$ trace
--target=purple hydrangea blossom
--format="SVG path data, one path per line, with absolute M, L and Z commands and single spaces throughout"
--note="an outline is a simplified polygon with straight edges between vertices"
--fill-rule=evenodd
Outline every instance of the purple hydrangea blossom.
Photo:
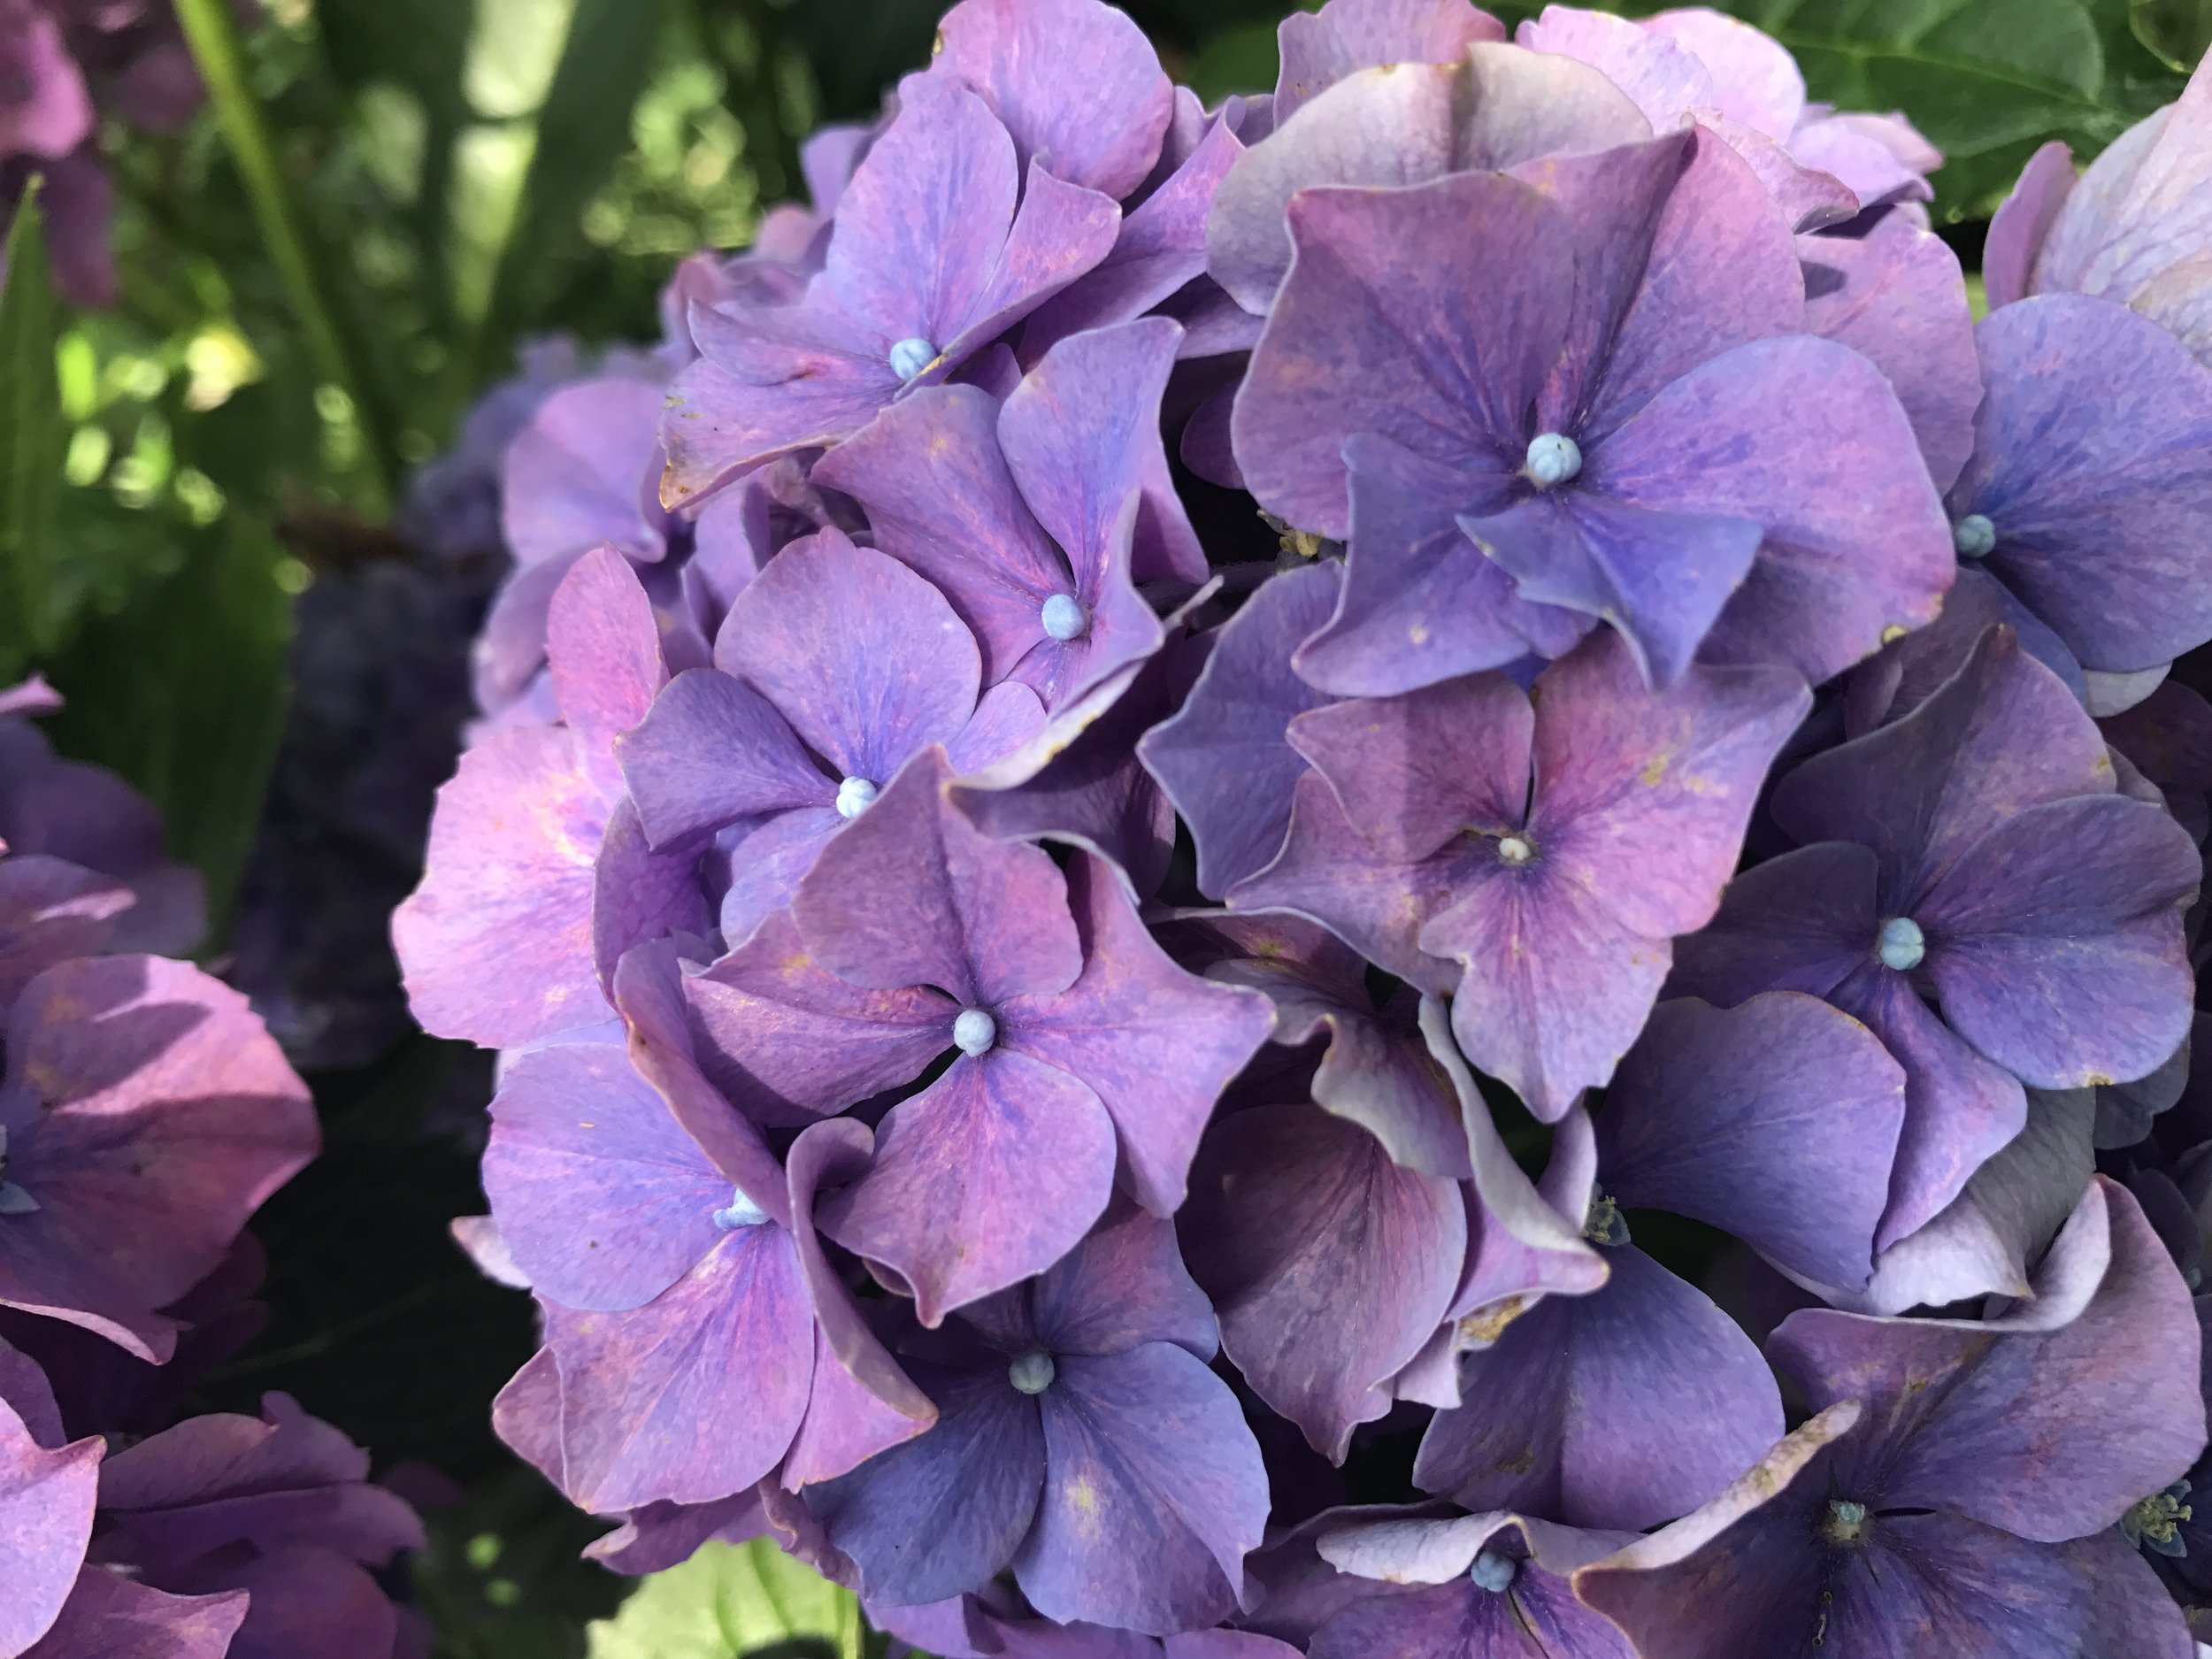
M 1259 1455 L 1229 1389 L 1206 1368 L 1217 1342 L 1212 1312 L 1178 1259 L 1171 1225 L 1133 1207 L 1121 1207 L 1043 1277 L 968 1306 L 938 1341 L 916 1350 L 909 1367 L 940 1406 L 936 1427 L 808 1495 L 834 1545 L 856 1563 L 863 1589 L 875 1601 L 924 1605 L 977 1589 L 1008 1566 L 1031 1604 L 1046 1616 L 1162 1634 L 1203 1627 L 1233 1610 L 1243 1592 L 1242 1556 L 1259 1543 L 1268 1501 Z

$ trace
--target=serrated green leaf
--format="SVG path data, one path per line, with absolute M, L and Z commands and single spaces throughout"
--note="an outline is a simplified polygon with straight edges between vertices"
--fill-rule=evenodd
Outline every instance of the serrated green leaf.
M 860 1609 L 856 1597 L 782 1553 L 772 1541 L 762 1538 L 740 1546 L 710 1541 L 687 1563 L 645 1578 L 612 1619 L 595 1622 L 588 1628 L 590 1659 L 746 1659 L 751 1655 L 789 1655 L 791 1659 L 856 1659 L 863 1650 Z
M 7 235 L 4 288 L 0 289 L 0 684 L 9 683 L 54 647 L 60 622 L 55 604 L 56 514 L 66 438 L 55 359 L 60 315 L 49 271 L 42 212 L 35 189 L 25 196 Z
M 169 851 L 200 870 L 207 888 L 211 949 L 219 945 L 252 845 L 288 703 L 292 597 L 279 580 L 283 555 L 265 520 L 236 511 L 196 536 L 179 570 L 139 589 L 117 614 L 86 620 L 73 645 L 51 664 L 50 678 L 66 699 L 63 710 L 45 724 L 61 753 L 110 766 L 145 793 L 163 812 Z

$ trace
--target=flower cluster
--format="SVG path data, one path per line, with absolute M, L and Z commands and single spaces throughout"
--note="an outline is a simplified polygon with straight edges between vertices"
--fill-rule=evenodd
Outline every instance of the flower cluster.
M 1463 0 L 1338 0 L 1284 23 L 1276 91 L 1207 110 L 1099 0 L 962 0 L 877 125 L 813 141 L 810 210 L 781 210 L 750 254 L 679 271 L 657 366 L 555 393 L 505 452 L 504 527 L 517 564 L 478 649 L 482 722 L 438 805 L 427 874 L 394 926 L 421 1023 L 505 1053 L 471 1250 L 539 1302 L 544 1345 L 499 1401 L 500 1432 L 580 1506 L 624 1523 L 595 1552 L 631 1571 L 679 1561 L 705 1538 L 771 1533 L 862 1594 L 877 1622 L 933 1653 L 1594 1658 L 2191 1652 L 2184 1611 L 2212 1588 L 2193 1498 L 2206 1435 L 2194 1284 L 2212 1189 L 2212 1093 L 2190 1064 L 2212 710 L 2172 664 L 2212 638 L 2211 69 L 2090 168 L 2041 155 L 1993 233 L 1986 319 L 1923 208 L 1936 157 L 1901 118 L 1821 108 L 1775 41 L 1700 9 L 1633 22 L 1555 5 L 1515 35 Z
M 98 144 L 98 123 L 104 114 L 152 133 L 177 132 L 199 108 L 204 88 L 168 0 L 0 0 L 0 219 L 10 214 L 31 178 L 42 178 L 55 286 L 69 303 L 85 307 L 113 304 L 119 284 L 108 241 L 115 190 Z
M 0 1655 L 9 1659 L 401 1659 L 426 1650 L 371 1574 L 422 1540 L 415 1513 L 396 1495 L 367 1484 L 368 1455 L 281 1394 L 266 1395 L 262 1416 L 177 1416 L 189 1386 L 260 1329 L 262 1258 L 243 1224 L 319 1148 L 310 1096 L 242 995 L 196 968 L 134 947 L 187 949 L 199 933 L 196 884 L 159 858 L 160 825 L 151 806 L 109 772 L 55 758 L 27 718 L 56 705 L 39 681 L 0 693 Z

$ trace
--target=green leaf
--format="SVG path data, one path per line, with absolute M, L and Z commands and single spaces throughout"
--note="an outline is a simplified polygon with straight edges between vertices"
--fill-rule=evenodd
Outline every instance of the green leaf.
M 514 337 L 534 320 L 534 303 L 556 288 L 548 268 L 581 243 L 580 211 L 629 145 L 631 115 L 648 79 L 666 15 L 661 0 L 577 0 L 553 81 L 537 116 L 535 146 L 524 180 L 520 206 L 498 261 L 480 364 L 499 363 Z
M 1271 20 L 1239 25 L 1211 35 L 1194 57 L 1185 75 L 1188 84 L 1209 105 L 1231 94 L 1249 94 L 1271 91 L 1278 77 L 1279 59 L 1276 24 Z
M 61 753 L 109 766 L 147 794 L 164 815 L 170 852 L 200 870 L 207 887 L 211 949 L 221 941 L 254 839 L 288 703 L 292 596 L 280 579 L 288 564 L 265 520 L 234 511 L 196 537 L 178 571 L 138 590 L 113 616 L 86 619 L 72 648 L 52 664 L 50 676 L 66 699 L 64 710 L 45 724 Z
M 611 1620 L 594 1622 L 588 1628 L 590 1659 L 744 1659 L 748 1655 L 790 1655 L 792 1659 L 857 1659 L 864 1650 L 858 1599 L 782 1553 L 770 1540 L 759 1539 L 739 1546 L 710 1541 L 687 1563 L 645 1578 Z
M 2129 7 L 2131 27 L 2137 39 L 2174 70 L 2187 73 L 2212 47 L 2212 0 L 2134 0 Z
M 0 289 L 0 686 L 12 682 L 54 647 L 61 621 L 56 602 L 56 513 L 66 439 L 56 363 L 59 314 L 49 270 L 41 210 L 34 188 L 25 196 L 7 237 L 4 289 Z

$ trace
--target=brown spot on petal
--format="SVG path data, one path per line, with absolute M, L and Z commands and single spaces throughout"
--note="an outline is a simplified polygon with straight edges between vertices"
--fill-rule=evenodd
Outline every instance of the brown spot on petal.
M 1458 1322 L 1457 1330 L 1463 1339 L 1486 1346 L 1494 1344 L 1508 1325 L 1526 1310 L 1527 1304 L 1523 1295 L 1510 1295 L 1464 1317 Z

